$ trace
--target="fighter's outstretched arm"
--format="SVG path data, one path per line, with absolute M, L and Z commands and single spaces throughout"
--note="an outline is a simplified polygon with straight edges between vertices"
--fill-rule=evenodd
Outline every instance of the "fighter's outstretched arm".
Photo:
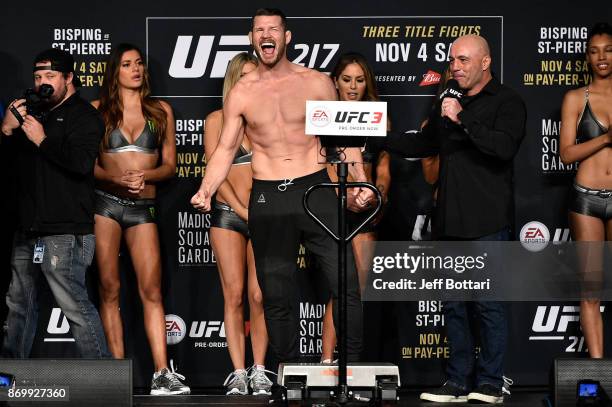
M 211 197 L 217 190 L 221 184 L 226 178 L 230 170 L 233 158 L 241 143 L 241 138 L 243 134 L 242 130 L 244 123 L 243 117 L 244 99 L 244 94 L 241 84 L 236 84 L 226 98 L 223 110 L 223 124 L 219 141 L 215 150 L 207 164 L 204 177 L 198 192 L 191 198 L 191 204 L 197 209 L 201 211 L 206 212 L 211 209 Z

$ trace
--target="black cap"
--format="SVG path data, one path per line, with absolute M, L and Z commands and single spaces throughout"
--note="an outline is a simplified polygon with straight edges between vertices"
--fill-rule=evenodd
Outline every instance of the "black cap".
M 74 59 L 69 52 L 56 48 L 51 48 L 41 52 L 35 57 L 33 70 L 48 69 L 65 73 L 73 73 L 73 77 L 72 82 L 75 87 L 79 87 L 82 86 L 81 82 L 74 70 Z M 40 62 L 46 62 L 46 61 L 50 62 L 50 66 L 38 67 L 35 65 Z

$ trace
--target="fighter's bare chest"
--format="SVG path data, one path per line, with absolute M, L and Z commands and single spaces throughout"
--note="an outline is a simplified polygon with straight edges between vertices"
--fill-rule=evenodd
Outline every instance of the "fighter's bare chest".
M 279 89 L 272 90 L 266 89 L 261 90 L 252 92 L 245 108 L 244 115 L 249 127 L 257 127 L 263 125 L 304 123 L 306 101 L 314 97 L 303 90 Z

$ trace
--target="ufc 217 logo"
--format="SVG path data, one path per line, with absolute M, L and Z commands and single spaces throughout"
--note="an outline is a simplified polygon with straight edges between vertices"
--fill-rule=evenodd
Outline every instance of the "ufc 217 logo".
M 59 307 L 54 307 L 51 312 L 47 326 L 46 334 L 43 341 L 46 342 L 75 342 L 75 339 L 71 336 L 70 331 L 70 327 L 67 319 Z
M 573 322 L 575 323 L 579 322 L 579 308 L 574 306 L 538 306 L 532 325 L 532 331 L 541 335 L 545 334 L 547 339 L 551 339 L 560 337 L 563 338 L 568 329 L 569 325 Z M 544 338 L 544 336 L 536 337 L 532 336 L 529 340 L 537 340 L 537 338 Z
M 534 318 L 532 326 L 532 333 L 537 334 L 529 337 L 529 341 L 562 341 L 567 338 L 569 342 L 565 349 L 566 353 L 586 352 L 587 350 L 582 334 L 566 336 L 569 331 L 578 331 L 570 328 L 571 324 L 578 325 L 580 320 L 579 314 L 580 308 L 576 306 L 538 306 Z M 604 312 L 605 306 L 600 306 L 600 312 Z
M 169 76 L 176 78 L 200 78 L 205 74 L 213 49 L 216 36 L 206 35 L 201 35 L 196 39 L 195 50 L 192 63 L 188 67 L 188 58 L 191 50 L 194 46 L 192 44 L 195 36 L 187 35 L 180 35 L 177 39 L 169 68 Z M 236 50 L 217 50 L 214 56 L 212 67 L 210 74 L 210 78 L 223 78 L 230 60 L 239 53 L 250 50 L 250 43 L 247 35 L 220 35 L 218 46 L 223 46 L 242 47 L 242 49 Z
M 212 58 L 212 65 L 209 78 L 223 78 L 230 60 L 239 53 L 251 50 L 249 39 L 247 35 L 223 35 L 219 36 L 209 35 L 195 36 L 191 35 L 179 35 L 175 44 L 168 72 L 172 78 L 200 78 L 204 76 Z M 311 68 L 326 69 L 339 49 L 340 44 L 305 44 L 293 44 L 293 51 L 300 53 L 293 59 L 294 63 Z M 221 49 L 215 50 L 215 45 L 220 48 L 227 47 L 232 49 L 227 50 Z M 214 43 L 218 37 L 218 44 Z M 192 61 L 189 55 L 193 55 Z

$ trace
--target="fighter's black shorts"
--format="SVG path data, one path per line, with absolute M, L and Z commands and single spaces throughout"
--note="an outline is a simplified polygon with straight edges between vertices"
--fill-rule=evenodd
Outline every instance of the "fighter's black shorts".
M 248 226 L 246 222 L 236 214 L 236 212 L 227 204 L 220 202 L 215 202 L 213 208 L 211 216 L 211 227 L 215 227 L 234 231 L 240 233 L 247 238 L 249 237 Z
M 338 297 L 338 245 L 313 219 L 307 215 L 303 207 L 304 194 L 312 185 L 330 182 L 326 168 L 298 178 L 279 180 L 253 180 L 249 208 L 249 229 L 255 257 L 258 280 L 263 295 L 264 313 L 268 329 L 270 354 L 278 362 L 296 361 L 299 356 L 298 338 L 299 334 L 298 313 L 299 284 L 296 263 L 300 242 L 308 249 L 325 275 L 321 283 L 329 287 L 335 304 Z M 360 301 L 359 286 L 351 246 L 347 244 L 347 312 L 348 316 L 347 333 L 347 358 L 354 361 L 358 359 L 362 345 L 362 306 Z M 314 190 L 309 200 L 309 208 L 336 234 L 338 224 L 337 195 L 333 188 Z M 339 326 L 338 307 L 334 305 L 334 322 Z
M 584 187 L 578 184 L 574 183 L 574 192 L 570 204 L 570 210 L 579 214 L 596 217 L 606 221 L 612 218 L 612 190 L 601 190 Z
M 132 199 L 122 198 L 100 190 L 95 190 L 96 195 L 95 210 L 95 214 L 115 220 L 120 225 L 123 230 L 137 225 L 148 223 L 155 223 L 155 201 L 152 199 Z

